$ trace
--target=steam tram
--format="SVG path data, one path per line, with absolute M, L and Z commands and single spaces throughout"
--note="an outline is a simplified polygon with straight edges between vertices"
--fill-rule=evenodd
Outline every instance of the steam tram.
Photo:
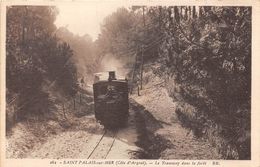
M 109 71 L 109 75 L 108 75 L 107 79 L 101 79 L 102 73 L 99 73 L 95 74 L 94 85 L 93 83 L 94 99 L 94 104 L 95 116 L 99 123 L 103 125 L 105 126 L 103 127 L 110 129 L 114 129 L 122 127 L 126 125 L 128 120 L 129 111 L 128 88 L 128 83 L 126 79 L 117 79 L 115 73 L 115 71 Z

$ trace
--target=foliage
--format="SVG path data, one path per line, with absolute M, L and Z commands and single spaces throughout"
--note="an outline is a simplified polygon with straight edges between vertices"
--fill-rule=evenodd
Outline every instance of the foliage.
M 66 95 L 71 96 L 75 95 L 75 90 L 77 86 L 76 70 L 70 59 L 73 53 L 68 44 L 58 40 L 55 36 L 56 27 L 55 27 L 54 23 L 57 13 L 56 8 L 52 7 L 24 6 L 11 6 L 7 8 L 7 22 L 6 45 L 6 65 L 7 99 L 11 99 L 15 94 L 16 96 L 17 106 L 16 111 L 19 119 L 23 119 L 26 115 L 35 113 L 36 114 L 41 114 L 48 111 L 48 93 L 42 88 L 45 87 L 50 88 L 51 85 L 46 84 L 49 82 L 57 84 Z
M 140 65 L 142 54 L 144 63 L 154 62 L 155 61 L 160 62 L 161 66 L 158 74 L 167 76 L 174 79 L 174 83 L 167 83 L 173 86 L 177 84 L 180 85 L 180 93 L 185 101 L 196 108 L 194 124 L 201 126 L 209 126 L 217 125 L 223 127 L 219 132 L 221 137 L 225 138 L 237 151 L 240 159 L 248 159 L 250 156 L 250 135 L 245 135 L 251 132 L 250 124 L 251 106 L 251 7 L 215 7 L 205 6 L 201 7 L 189 6 L 171 6 L 167 7 L 155 6 L 146 7 L 144 6 L 135 6 L 131 9 L 120 9 L 107 18 L 102 26 L 102 31 L 97 42 L 99 47 L 102 51 L 99 55 L 104 55 L 110 53 L 118 58 L 128 57 L 136 60 L 130 63 L 135 64 L 140 72 Z M 206 120 L 210 120 L 214 122 L 208 125 Z M 197 129 L 205 129 L 202 127 L 197 127 Z M 137 75 L 136 80 L 140 79 Z M 226 157 L 231 159 L 235 157 Z M 177 92 L 169 92 L 173 94 Z
M 61 27 L 57 30 L 56 34 L 60 39 L 68 43 L 73 51 L 73 55 L 71 60 L 75 65 L 77 69 L 78 77 L 85 78 L 89 81 L 93 81 L 92 80 L 89 76 L 95 72 L 94 70 L 98 67 L 97 66 L 95 58 L 96 50 L 96 46 L 89 35 L 87 35 L 87 34 L 83 36 L 75 35 L 69 31 L 66 27 Z
M 173 7 L 169 9 L 174 13 L 174 17 L 171 17 L 170 24 L 166 28 L 168 34 L 165 42 L 163 46 L 164 49 L 165 61 L 168 67 L 168 74 L 172 77 L 174 77 L 176 82 L 181 85 L 181 93 L 186 101 L 194 106 L 198 109 L 197 118 L 203 116 L 207 119 L 215 120 L 213 121 L 226 129 L 221 132 L 223 137 L 227 138 L 231 144 L 235 145 L 239 152 L 239 158 L 245 158 L 250 156 L 250 141 L 248 144 L 248 137 L 241 137 L 250 130 L 251 80 L 251 8 L 243 7 L 200 7 L 197 12 L 195 7 Z M 183 16 L 180 10 L 192 10 L 190 16 Z M 241 153 L 239 149 L 244 146 L 248 148 Z
M 141 65 L 143 61 L 146 62 L 151 61 L 157 57 L 160 45 L 163 41 L 164 34 L 160 30 L 160 24 L 152 18 L 157 12 L 151 8 L 136 6 L 131 8 L 133 9 L 120 8 L 115 12 L 110 15 L 106 18 L 101 26 L 101 33 L 96 41 L 98 50 L 97 57 L 97 62 L 101 62 L 105 55 L 111 55 L 115 58 L 121 60 L 125 67 L 129 72 L 129 76 L 134 77 L 133 82 L 137 83 L 140 82 L 140 77 Z

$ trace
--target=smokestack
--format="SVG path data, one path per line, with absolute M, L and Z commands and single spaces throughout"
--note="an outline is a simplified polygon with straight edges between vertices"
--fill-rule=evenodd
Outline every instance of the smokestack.
M 109 78 L 108 79 L 109 81 L 116 80 L 115 71 L 109 71 Z

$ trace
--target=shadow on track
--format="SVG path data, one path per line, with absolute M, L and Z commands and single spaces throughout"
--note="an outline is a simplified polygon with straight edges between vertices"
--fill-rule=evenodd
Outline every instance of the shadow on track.
M 145 107 L 138 103 L 133 99 L 130 99 L 130 109 L 134 111 L 135 112 L 136 126 L 137 131 L 138 135 L 138 139 L 136 143 L 137 146 L 142 148 L 143 150 L 139 152 L 136 152 L 138 158 L 143 159 L 159 159 L 161 155 L 162 152 L 166 149 L 175 146 L 168 140 L 167 140 L 160 135 L 155 133 L 158 129 L 163 128 L 162 123 L 162 122 L 156 119 L 149 111 L 145 109 Z

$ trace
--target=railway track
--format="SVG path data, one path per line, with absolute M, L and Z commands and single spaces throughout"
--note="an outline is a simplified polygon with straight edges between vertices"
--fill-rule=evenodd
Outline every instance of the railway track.
M 118 131 L 116 129 L 115 131 L 105 130 L 105 131 L 102 135 L 100 139 L 97 143 L 94 148 L 90 153 L 88 157 L 88 159 L 106 159 L 110 152 L 114 144 L 116 139 L 116 135 Z

